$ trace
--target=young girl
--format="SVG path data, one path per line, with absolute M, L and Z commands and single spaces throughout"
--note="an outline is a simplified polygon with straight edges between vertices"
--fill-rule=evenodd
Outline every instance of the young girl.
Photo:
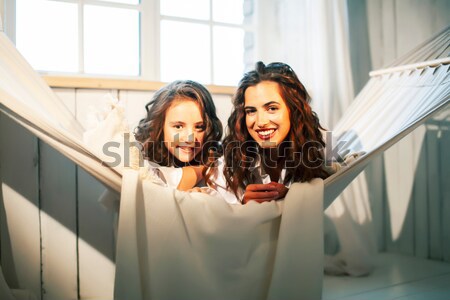
M 181 190 L 186 190 L 198 185 L 202 178 L 209 183 L 209 174 L 206 174 L 207 167 L 214 163 L 220 140 L 222 136 L 222 125 L 216 114 L 216 110 L 211 96 L 205 87 L 198 83 L 190 80 L 175 81 L 165 86 L 156 92 L 152 99 L 146 106 L 147 116 L 140 121 L 135 131 L 135 139 L 143 145 L 142 152 L 144 158 L 157 167 L 158 176 L 169 186 L 176 187 Z
M 291 183 L 308 181 L 314 178 L 325 178 L 330 175 L 324 166 L 323 149 L 325 145 L 321 131 L 322 127 L 317 116 L 310 107 L 310 98 L 306 90 L 294 72 L 286 63 L 271 63 L 266 66 L 262 62 L 258 62 L 255 69 L 245 74 L 241 80 L 233 99 L 234 108 L 228 120 L 228 131 L 223 143 L 224 154 L 223 165 L 219 167 L 219 172 L 223 172 L 224 177 L 218 176 L 217 181 L 218 190 L 228 202 L 232 202 L 230 198 L 230 191 L 243 204 L 251 200 L 261 202 L 284 198 Z

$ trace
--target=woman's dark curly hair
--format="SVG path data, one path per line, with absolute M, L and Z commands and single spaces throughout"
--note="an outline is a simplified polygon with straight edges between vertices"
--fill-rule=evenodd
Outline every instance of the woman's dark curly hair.
M 210 93 L 203 85 L 191 80 L 185 80 L 181 81 L 175 81 L 163 87 L 156 92 L 151 100 L 145 107 L 148 115 L 140 121 L 134 132 L 136 140 L 142 144 L 143 158 L 163 166 L 170 166 L 181 167 L 189 165 L 200 165 L 211 166 L 220 152 L 220 142 L 223 131 L 221 121 L 218 119 L 215 106 Z M 181 162 L 170 153 L 165 146 L 163 141 L 164 135 L 163 131 L 166 113 L 173 102 L 181 100 L 193 101 L 198 104 L 205 124 L 205 132 L 202 149 L 196 157 L 191 162 L 185 163 Z
M 262 62 L 257 62 L 254 70 L 246 73 L 240 82 L 232 100 L 234 108 L 228 120 L 228 129 L 223 142 L 224 158 L 224 174 L 227 181 L 227 186 L 238 196 L 238 189 L 245 190 L 246 185 L 255 182 L 256 178 L 253 178 L 251 170 L 252 164 L 257 159 L 261 152 L 257 143 L 248 132 L 246 125 L 246 117 L 244 109 L 245 101 L 245 93 L 248 87 L 254 86 L 263 81 L 269 81 L 278 83 L 280 94 L 289 109 L 291 126 L 290 130 L 283 144 L 290 144 L 284 150 L 286 169 L 285 184 L 291 181 L 305 182 L 317 177 L 325 178 L 330 175 L 321 167 L 323 162 L 323 155 L 321 150 L 325 145 L 320 129 L 323 129 L 315 112 L 311 111 L 310 98 L 305 88 L 289 65 L 277 62 L 266 65 Z

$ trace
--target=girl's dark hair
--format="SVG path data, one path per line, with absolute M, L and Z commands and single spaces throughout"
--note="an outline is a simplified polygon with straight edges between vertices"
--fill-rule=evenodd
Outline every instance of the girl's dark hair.
M 234 108 L 228 120 L 228 129 L 223 142 L 224 156 L 224 174 L 227 181 L 227 186 L 238 196 L 239 188 L 245 190 L 246 185 L 255 182 L 250 169 L 259 154 L 257 142 L 251 137 L 247 129 L 244 107 L 245 103 L 245 93 L 247 88 L 264 81 L 269 81 L 278 83 L 280 94 L 289 109 L 291 126 L 288 135 L 282 144 L 290 144 L 284 150 L 286 169 L 285 184 L 291 181 L 305 182 L 317 177 L 326 179 L 329 175 L 322 167 L 323 161 L 323 155 L 321 150 L 325 145 L 320 129 L 323 129 L 315 112 L 312 111 L 310 104 L 310 97 L 295 73 L 289 65 L 277 62 L 266 65 L 262 62 L 256 62 L 255 70 L 245 73 L 240 82 L 232 100 Z
M 182 81 L 175 81 L 163 87 L 156 92 L 150 102 L 145 105 L 147 116 L 140 121 L 134 132 L 136 140 L 143 146 L 142 151 L 144 159 L 154 162 L 162 166 L 169 166 L 182 167 L 188 165 L 202 165 L 209 166 L 213 165 L 219 153 L 221 152 L 220 143 L 223 131 L 221 121 L 218 119 L 215 106 L 210 93 L 203 85 L 191 80 L 184 80 Z M 163 141 L 164 135 L 163 131 L 166 112 L 173 102 L 178 100 L 183 100 L 192 101 L 198 104 L 205 124 L 205 133 L 202 150 L 191 162 L 183 163 L 176 159 L 166 148 Z M 206 182 L 211 174 L 204 174 Z

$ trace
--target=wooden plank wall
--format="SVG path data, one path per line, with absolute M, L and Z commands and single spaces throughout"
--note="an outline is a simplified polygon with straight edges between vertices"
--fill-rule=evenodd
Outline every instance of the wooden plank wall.
M 66 299 L 113 299 L 115 235 L 117 216 L 116 211 L 109 209 L 99 202 L 99 198 L 105 190 L 104 186 L 65 157 L 35 137 L 6 116 L 0 115 L 0 125 L 2 196 L 0 206 L 1 265 L 7 281 L 11 288 L 26 289 L 41 299 L 57 300 Z M 54 90 L 83 126 L 88 127 L 91 112 L 106 110 L 107 103 L 104 98 L 108 95 L 120 98 L 125 104 L 127 118 L 130 124 L 136 124 L 145 114 L 144 106 L 154 93 L 147 91 L 129 91 L 55 88 Z M 213 95 L 221 120 L 225 122 L 231 110 L 230 95 Z
M 0 114 L 0 152 L 2 188 L 1 193 L 0 214 L 1 226 L 0 231 L 1 245 L 1 261 L 5 279 L 12 289 L 25 288 L 40 298 L 41 292 L 41 255 L 40 228 L 39 169 L 38 165 L 39 155 L 39 144 L 37 138 L 2 114 Z

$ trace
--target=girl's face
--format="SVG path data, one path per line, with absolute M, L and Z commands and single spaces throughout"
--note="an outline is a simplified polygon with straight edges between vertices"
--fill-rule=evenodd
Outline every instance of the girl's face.
M 247 88 L 244 95 L 245 97 L 244 109 L 247 129 L 255 141 L 263 148 L 277 147 L 281 144 L 288 134 L 290 129 L 290 111 L 280 94 L 278 83 L 270 81 L 263 81 L 258 84 Z
M 164 134 L 164 142 L 166 147 L 172 155 L 173 155 L 180 161 L 186 163 L 192 161 L 201 150 L 204 138 L 206 126 L 202 117 L 201 111 L 197 103 L 189 99 L 183 98 L 181 99 L 176 99 L 171 105 L 166 112 L 164 126 L 163 130 Z

